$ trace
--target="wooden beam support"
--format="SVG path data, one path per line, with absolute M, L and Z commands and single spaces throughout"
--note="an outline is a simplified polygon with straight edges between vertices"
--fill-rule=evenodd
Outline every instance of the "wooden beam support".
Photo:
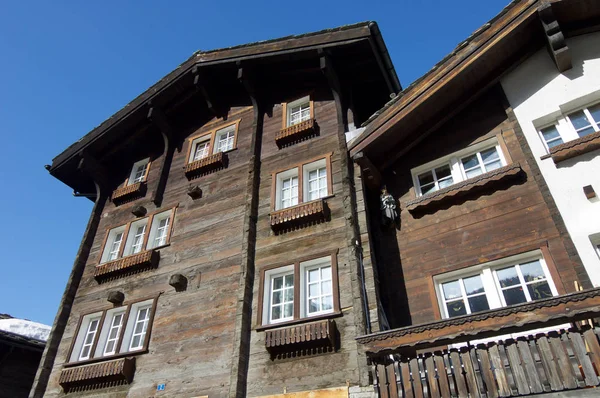
M 166 116 L 160 108 L 148 103 L 149 108 L 147 116 L 148 119 L 160 132 L 164 142 L 163 159 L 159 174 L 159 182 L 153 194 L 152 201 L 158 208 L 161 205 L 166 184 L 175 148 L 173 140 L 174 134 Z
M 572 59 L 570 50 L 566 43 L 564 35 L 553 12 L 551 3 L 545 3 L 537 9 L 538 15 L 539 17 L 546 36 L 548 50 L 557 68 L 561 73 L 572 68 Z
M 206 76 L 202 73 L 201 68 L 196 64 L 192 69 L 192 73 L 194 76 L 194 85 L 197 91 L 201 94 L 208 109 L 215 117 L 219 117 L 220 113 L 211 98 L 206 88 Z
M 93 181 L 96 187 L 96 192 L 95 199 L 100 196 L 100 192 L 108 193 L 111 185 L 108 176 L 110 175 L 107 169 L 94 158 L 91 154 L 85 152 L 80 155 L 80 160 L 78 166 L 78 170 L 83 173 L 88 175 Z M 88 195 L 82 195 L 87 197 L 91 199 Z
M 379 171 L 373 164 L 370 160 L 363 152 L 359 152 L 353 156 L 354 162 L 358 164 L 361 168 L 367 187 L 372 190 L 377 191 L 381 188 L 382 184 L 382 179 L 381 175 Z

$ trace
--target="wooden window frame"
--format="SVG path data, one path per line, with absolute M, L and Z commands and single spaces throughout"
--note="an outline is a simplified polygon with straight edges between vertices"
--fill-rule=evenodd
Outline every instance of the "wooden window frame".
M 300 97 L 282 104 L 282 129 L 286 129 L 292 125 L 288 125 L 288 107 L 295 102 L 300 101 L 307 97 L 310 109 L 310 115 L 309 119 L 314 119 L 314 101 L 312 100 L 312 96 L 313 95 L 309 94 L 302 97 Z
M 259 289 L 259 294 L 256 330 L 260 331 L 275 328 L 291 325 L 319 320 L 340 316 L 341 312 L 339 293 L 338 260 L 338 249 L 327 252 L 322 252 L 298 259 L 294 262 L 280 263 L 264 267 L 260 272 Z M 302 289 L 300 273 L 302 266 L 299 264 L 325 257 L 330 257 L 331 261 L 333 302 L 333 308 L 331 312 L 308 316 L 307 315 L 301 316 L 300 310 L 301 290 Z M 263 320 L 268 322 L 269 318 L 269 314 L 263 314 L 264 302 L 270 290 L 266 280 L 266 273 L 273 270 L 293 266 L 294 282 L 294 296 L 293 319 L 285 321 L 272 323 L 263 323 Z
M 484 294 L 488 300 L 489 310 L 510 307 L 505 304 L 505 299 L 496 274 L 497 270 L 514 266 L 521 265 L 528 262 L 538 260 L 544 273 L 546 283 L 547 282 L 554 297 L 564 294 L 560 279 L 556 280 L 558 276 L 555 271 L 555 265 L 545 245 L 537 249 L 512 255 L 476 265 L 470 266 L 456 270 L 433 276 L 433 283 L 438 312 L 436 311 L 442 319 L 451 319 L 447 311 L 442 286 L 445 283 L 478 275 L 480 275 L 485 289 Z M 468 313 L 461 316 L 469 316 L 477 313 Z M 463 292 L 462 300 L 467 297 Z M 526 299 L 529 294 L 524 292 Z M 536 300 L 529 300 L 525 302 L 532 302 Z M 513 285 L 516 287 L 521 285 Z
M 239 125 L 242 119 L 237 119 L 237 120 L 227 123 L 203 132 L 192 136 L 188 138 L 188 139 L 185 163 L 186 165 L 194 162 L 192 157 L 192 153 L 194 149 L 194 142 L 198 139 L 206 137 L 209 142 L 208 153 L 207 157 L 214 154 L 216 134 L 219 131 L 227 128 L 231 126 L 235 125 L 234 141 L 232 149 L 222 152 L 226 153 L 237 149 L 237 144 L 239 129 Z M 204 140 L 200 141 L 203 142 Z
M 334 153 L 327 153 L 327 154 L 316 157 L 277 171 L 273 172 L 271 176 L 272 179 L 271 194 L 272 211 L 277 211 L 282 210 L 285 208 L 278 209 L 276 198 L 277 198 L 277 192 L 278 188 L 277 177 L 280 174 L 290 170 L 296 169 L 298 177 L 298 205 L 305 203 L 311 202 L 313 201 L 304 201 L 304 176 L 303 174 L 304 166 L 324 159 L 325 161 L 327 177 L 327 186 L 328 194 L 325 198 L 333 196 L 332 172 L 331 163 L 331 157 Z M 315 200 L 321 200 L 323 197 Z
M 492 148 L 495 148 L 499 156 L 501 163 L 501 167 L 509 165 L 512 161 L 501 133 L 495 136 L 476 143 L 465 148 L 411 169 L 411 174 L 415 191 L 415 196 L 418 198 L 437 191 L 443 188 L 439 188 L 436 183 L 437 189 L 423 194 L 419 180 L 419 176 L 429 172 L 435 173 L 435 169 L 448 165 L 450 169 L 453 182 L 444 188 L 448 188 L 454 185 L 477 177 L 467 178 L 462 159 L 477 154 Z M 485 171 L 481 174 L 487 173 L 492 171 Z M 478 154 L 478 162 L 481 160 Z
M 132 224 L 144 219 L 147 218 L 146 231 L 145 233 L 141 252 L 145 250 L 153 250 L 169 246 L 173 228 L 175 216 L 178 205 L 174 206 L 175 207 L 155 211 L 149 215 L 137 218 L 127 223 L 111 227 L 107 229 L 102 246 L 100 251 L 100 255 L 97 266 L 99 266 L 122 258 L 128 241 L 130 229 Z M 171 210 L 171 219 L 165 244 L 160 246 L 154 247 L 147 249 L 148 245 L 148 241 L 150 234 L 153 220 L 156 215 L 167 212 Z M 116 259 L 103 262 L 102 259 L 108 243 L 108 239 L 112 230 L 125 226 L 125 227 L 121 244 L 119 249 L 119 253 Z
M 112 360 L 125 357 L 143 354 L 147 353 L 153 325 L 158 300 L 160 294 L 133 301 L 126 302 L 119 306 L 104 307 L 103 309 L 92 311 L 81 315 L 79 319 L 68 351 L 66 367 L 70 367 L 99 362 Z M 142 349 L 133 351 L 125 351 L 121 352 L 123 341 L 129 318 L 131 314 L 131 309 L 134 305 L 152 300 L 150 311 L 150 317 Z M 115 354 L 103 356 L 102 353 L 98 356 L 95 355 L 105 321 L 107 312 L 117 308 L 125 308 L 123 322 L 116 345 L 117 349 Z M 101 315 L 100 322 L 91 348 L 90 359 L 70 361 L 75 347 L 76 341 L 79 335 L 82 324 L 85 317 L 96 313 Z
M 130 171 L 129 175 L 125 180 L 124 187 L 127 186 L 139 183 L 143 183 L 148 181 L 147 180 L 150 168 L 152 164 L 151 158 L 149 156 L 148 158 L 142 159 L 140 161 L 134 162 Z M 147 165 L 145 173 L 142 180 L 135 183 L 129 183 L 129 181 L 134 173 L 135 171 L 134 169 L 136 164 L 141 163 L 142 161 L 146 161 L 147 159 Z

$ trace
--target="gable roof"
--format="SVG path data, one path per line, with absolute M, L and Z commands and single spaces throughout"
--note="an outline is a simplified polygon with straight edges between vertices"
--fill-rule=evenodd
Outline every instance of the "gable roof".
M 441 125 L 428 123 L 427 118 L 435 119 L 436 115 L 453 106 L 457 109 L 464 104 L 457 100 L 465 98 L 465 93 L 473 94 L 490 87 L 506 72 L 547 43 L 537 14 L 538 8 L 550 2 L 543 0 L 515 0 L 509 4 L 497 15 L 482 26 L 439 62 L 428 72 L 411 84 L 364 123 L 365 129 L 350 145 L 350 151 L 352 156 L 362 151 L 368 152 L 371 158 L 379 161 L 378 166 L 385 168 L 400 154 L 395 153 L 397 146 L 411 134 L 418 134 L 424 130 L 419 127 L 425 126 L 430 130 Z M 551 3 L 553 11 L 565 35 L 574 35 L 597 30 L 600 16 L 600 2 L 592 0 L 556 0 Z

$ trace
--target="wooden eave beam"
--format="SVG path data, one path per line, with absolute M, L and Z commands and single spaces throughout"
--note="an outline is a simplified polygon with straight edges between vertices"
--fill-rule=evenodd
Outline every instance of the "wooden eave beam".
M 409 113 L 413 111 L 424 102 L 435 95 L 459 74 L 467 73 L 474 63 L 489 53 L 491 49 L 526 22 L 534 17 L 537 12 L 538 0 L 527 0 L 515 5 L 490 26 L 457 51 L 457 55 L 452 56 L 448 61 L 438 67 L 432 74 L 416 84 L 412 89 L 406 90 L 400 100 L 382 113 L 379 117 L 369 124 L 359 141 L 354 143 L 350 151 L 351 156 L 366 149 L 372 143 L 377 140 Z
M 194 65 L 192 69 L 192 73 L 194 76 L 194 85 L 196 89 L 202 97 L 208 109 L 214 116 L 218 116 L 219 113 L 216 108 L 206 88 L 206 76 L 202 73 L 201 69 L 198 65 Z
M 161 108 L 148 103 L 149 109 L 147 115 L 148 120 L 160 131 L 164 144 L 163 155 L 163 159 L 160 167 L 158 184 L 151 200 L 158 208 L 161 205 L 166 184 L 174 152 L 175 147 L 173 142 L 174 138 L 173 130 Z
M 559 72 L 563 72 L 572 68 L 572 61 L 571 52 L 565 41 L 565 37 L 556 18 L 550 3 L 545 3 L 538 8 L 537 12 L 546 37 L 547 48 Z
M 371 161 L 363 152 L 359 152 L 352 157 L 353 161 L 359 165 L 361 169 L 363 176 L 365 177 L 364 180 L 368 188 L 375 191 L 380 189 L 382 185 L 382 179 L 381 174 Z
M 110 183 L 108 170 L 101 164 L 92 155 L 87 152 L 83 152 L 80 156 L 80 159 L 77 166 L 77 169 L 91 178 L 96 186 L 96 195 L 95 199 L 99 197 L 101 192 L 109 192 Z M 81 195 L 89 198 L 91 201 L 91 197 L 87 195 Z

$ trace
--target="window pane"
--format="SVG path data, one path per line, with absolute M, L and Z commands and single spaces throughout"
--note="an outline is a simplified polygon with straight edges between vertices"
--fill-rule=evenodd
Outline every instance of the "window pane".
M 449 176 L 451 176 L 451 170 L 449 166 L 447 165 L 445 165 L 436 169 L 435 170 L 436 175 L 438 179 L 439 180 Z
M 489 306 L 488 301 L 486 295 L 481 295 L 477 296 L 468 298 L 469 303 L 470 307 L 472 313 L 488 310 Z
M 525 282 L 530 282 L 540 280 L 545 280 L 546 278 L 545 274 L 541 265 L 539 261 L 536 261 L 520 265 L 523 276 Z
M 457 301 L 450 302 L 446 304 L 448 312 L 449 317 L 453 317 L 467 314 L 466 307 L 463 301 L 459 300 Z
M 434 181 L 432 171 L 425 173 L 418 176 L 420 186 L 423 187 L 423 185 L 431 184 Z
M 593 106 L 588 109 L 593 118 L 597 124 L 600 124 L 600 104 L 596 104 L 598 105 Z
M 285 296 L 284 300 L 287 302 L 293 301 L 294 297 L 294 294 L 293 289 L 285 289 Z
M 445 299 L 448 300 L 460 297 L 462 297 L 462 294 L 458 280 L 442 284 L 442 287 L 444 294 Z
M 563 143 L 563 141 L 556 127 L 557 126 L 551 126 L 542 130 L 541 131 L 542 135 L 549 149 L 550 148 L 559 145 Z
M 576 130 L 579 130 L 588 126 L 590 126 L 590 123 L 587 117 L 583 111 L 578 111 L 574 113 L 569 115 L 569 117 L 572 123 Z
M 517 285 L 520 283 L 516 269 L 517 268 L 513 266 L 507 268 L 496 270 L 497 274 L 501 287 L 507 287 Z
M 139 348 L 141 345 L 141 340 L 142 336 L 140 335 L 134 335 L 132 340 L 131 347 L 132 348 Z
M 532 300 L 537 300 L 552 297 L 553 295 L 549 285 L 546 281 L 542 281 L 544 282 L 539 282 L 527 285 Z
M 273 279 L 273 288 L 274 290 L 278 290 L 282 288 L 283 284 L 283 277 L 277 277 Z
M 470 169 L 479 165 L 479 163 L 476 155 L 472 155 L 462 159 L 462 163 L 464 167 L 465 170 Z
M 499 160 L 499 155 L 496 149 L 497 148 L 491 148 L 481 152 L 481 156 L 484 163 L 485 164 L 490 163 L 496 160 Z
M 432 183 L 428 185 L 422 185 L 421 188 L 421 192 L 423 195 L 433 191 L 435 191 L 436 188 L 434 183 Z
M 309 287 L 309 297 L 314 297 L 319 296 L 319 287 L 318 283 L 314 284 L 310 284 Z
M 522 288 L 523 287 L 519 286 L 517 287 L 504 290 L 503 289 L 503 293 L 506 303 L 506 305 L 512 305 L 526 302 L 526 298 Z
M 318 281 L 319 279 L 319 269 L 312 269 L 314 270 L 309 270 L 308 275 L 308 281 L 311 282 Z
M 444 188 L 453 184 L 454 183 L 452 177 L 449 177 L 449 178 L 442 180 L 441 180 L 438 182 L 439 186 L 440 189 Z
M 499 168 L 502 167 L 502 163 L 501 160 L 497 160 L 497 161 L 492 162 L 485 165 L 486 172 L 488 172 Z
M 478 275 L 475 276 L 462 279 L 464 284 L 465 290 L 467 295 L 471 295 L 480 293 L 484 293 L 484 289 L 481 277 Z
M 320 299 L 316 298 L 317 299 L 310 299 L 309 302 L 309 313 L 318 312 L 320 311 Z
M 322 300 L 322 304 L 323 310 L 329 310 L 333 309 L 333 297 L 331 296 L 324 296 Z
M 329 280 L 332 278 L 331 267 L 329 266 L 330 267 L 325 267 L 321 268 L 322 279 L 325 280 Z
M 280 291 L 274 291 L 273 294 L 273 304 L 280 304 L 282 301 L 282 292 Z
M 285 285 L 286 287 L 290 287 L 293 286 L 293 274 L 290 274 L 285 276 Z
M 466 177 L 468 178 L 472 178 L 482 174 L 482 171 L 480 167 L 479 167 L 474 168 L 474 169 L 466 171 Z
M 280 319 L 281 317 L 281 307 L 279 306 L 274 306 L 276 307 L 272 307 L 272 319 L 275 320 Z
M 583 137 L 590 134 L 594 133 L 594 131 L 593 127 L 590 126 L 590 127 L 577 131 L 579 137 Z
M 284 305 L 284 317 L 292 317 L 293 315 L 293 303 L 289 303 Z
M 322 283 L 322 294 L 331 294 L 332 292 L 332 282 L 330 281 L 326 281 Z

